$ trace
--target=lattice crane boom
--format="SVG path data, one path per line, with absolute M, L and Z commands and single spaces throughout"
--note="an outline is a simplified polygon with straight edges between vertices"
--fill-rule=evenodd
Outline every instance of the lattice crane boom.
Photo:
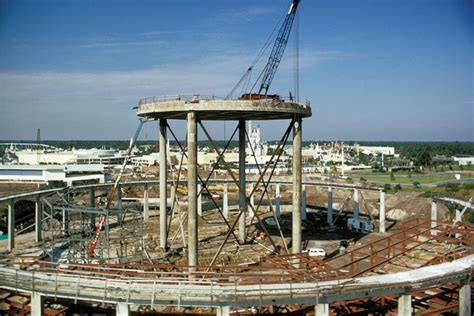
M 285 50 L 289 37 L 295 16 L 298 5 L 301 0 L 293 0 L 288 11 L 287 15 L 280 28 L 267 63 L 263 70 L 262 81 L 258 93 L 266 95 L 277 70 Z

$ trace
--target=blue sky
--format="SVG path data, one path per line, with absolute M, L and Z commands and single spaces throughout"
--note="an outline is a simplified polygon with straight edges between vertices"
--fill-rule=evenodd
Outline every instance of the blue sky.
M 171 1 L 0 0 L 0 139 L 34 139 L 39 127 L 44 139 L 127 139 L 133 135 L 137 120 L 132 108 L 140 98 L 147 96 L 198 93 L 225 96 L 247 68 L 288 6 L 290 0 L 194 1 L 175 0 Z M 302 0 L 299 10 L 300 96 L 312 102 L 313 117 L 305 120 L 303 127 L 304 139 L 474 141 L 474 5 L 472 1 L 414 0 L 410 1 Z M 294 43 L 291 39 L 269 92 L 285 95 L 293 88 Z M 261 123 L 264 138 L 279 139 L 285 124 Z M 147 123 L 142 139 L 155 139 L 156 123 Z M 223 123 L 211 124 L 216 137 L 222 136 Z M 183 124 L 173 122 L 178 134 L 182 136 Z

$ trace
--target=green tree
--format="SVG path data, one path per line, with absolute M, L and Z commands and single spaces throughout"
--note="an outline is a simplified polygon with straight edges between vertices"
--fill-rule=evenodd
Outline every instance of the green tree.
M 390 176 L 390 180 L 393 181 L 395 180 L 395 177 L 393 171 L 391 171 Z

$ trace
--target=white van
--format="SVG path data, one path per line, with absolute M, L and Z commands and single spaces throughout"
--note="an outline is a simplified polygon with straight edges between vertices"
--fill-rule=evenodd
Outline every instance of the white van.
M 320 248 L 310 248 L 303 252 L 307 252 L 309 256 L 315 257 L 319 257 L 324 258 L 326 255 L 326 253 L 324 249 Z

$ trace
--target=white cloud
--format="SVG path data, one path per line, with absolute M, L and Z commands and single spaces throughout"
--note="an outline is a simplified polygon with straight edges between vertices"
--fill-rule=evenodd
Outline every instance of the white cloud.
M 134 132 L 136 116 L 132 109 L 140 98 L 151 96 L 186 94 L 214 94 L 219 97 L 223 97 L 232 89 L 251 61 L 253 56 L 235 53 L 210 56 L 146 70 L 91 72 L 0 72 L 0 104 L 1 108 L 0 125 L 0 139 L 33 139 L 37 128 L 41 128 L 45 139 L 126 139 Z M 341 52 L 324 52 L 321 51 L 302 56 L 302 63 L 306 66 L 340 55 Z M 277 76 L 287 76 L 292 72 L 283 68 Z

